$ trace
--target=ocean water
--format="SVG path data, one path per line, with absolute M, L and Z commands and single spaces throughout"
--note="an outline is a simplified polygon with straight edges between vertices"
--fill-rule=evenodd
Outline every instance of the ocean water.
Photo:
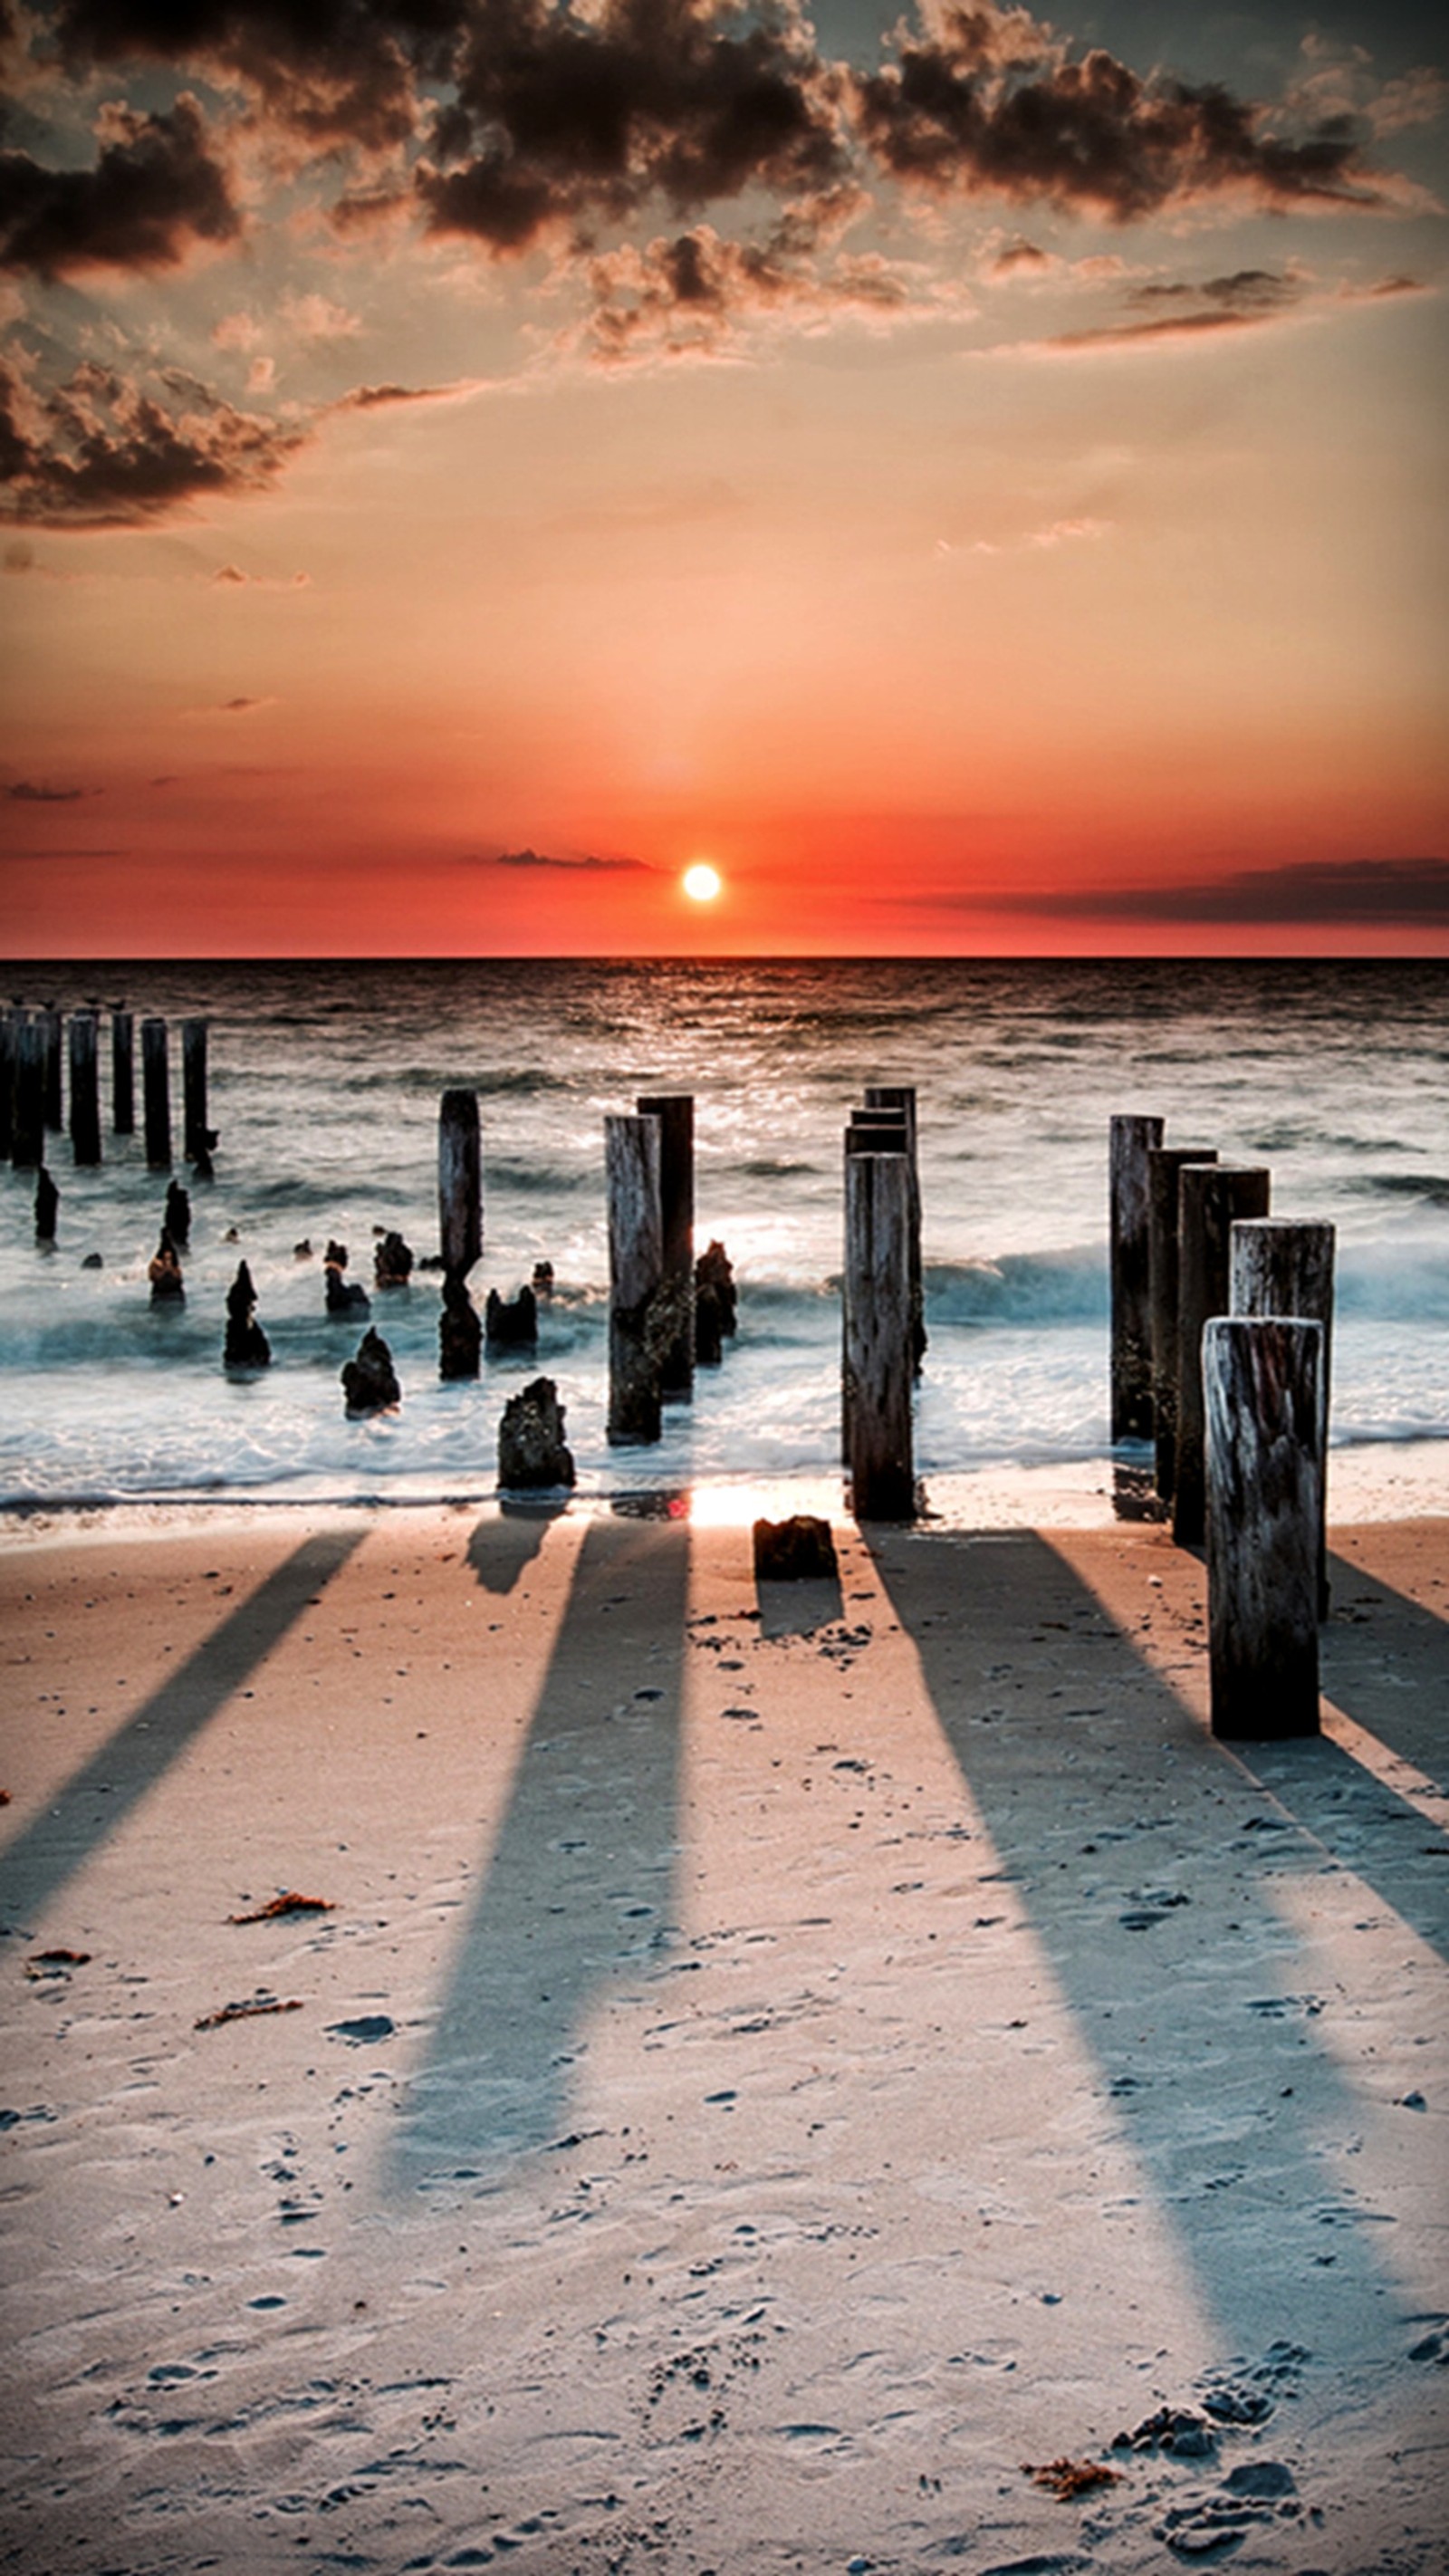
M 146 1281 L 166 1195 L 137 1138 L 104 1137 L 104 1165 L 77 1171 L 63 1133 L 46 1150 L 61 1196 L 57 1247 L 34 1244 L 34 1176 L 0 1169 L 0 1504 L 14 1506 L 170 1497 L 474 1499 L 494 1490 L 497 1421 L 507 1394 L 539 1371 L 557 1381 L 584 1493 L 619 1494 L 837 1474 L 842 1128 L 867 1082 L 918 1086 L 929 1351 L 917 1405 L 920 1475 L 1086 1461 L 1107 1453 L 1107 1129 L 1114 1110 L 1162 1113 L 1168 1139 L 1271 1165 L 1274 1213 L 1334 1221 L 1339 1249 L 1333 1438 L 1339 1445 L 1449 1438 L 1449 976 L 1441 964 L 820 962 L 15 966 L 9 989 L 29 1002 L 112 1000 L 171 1019 L 176 1174 L 192 1188 L 192 1233 L 180 1310 L 153 1309 Z M 649 1450 L 610 1450 L 605 1437 L 607 1284 L 602 1117 L 662 1088 L 696 1094 L 698 1241 L 723 1238 L 740 1282 L 740 1333 Z M 439 1382 L 437 1278 L 372 1298 L 404 1390 L 396 1416 L 347 1422 L 338 1377 L 361 1329 L 326 1318 L 320 1255 L 330 1235 L 349 1245 L 351 1275 L 370 1285 L 375 1233 L 396 1227 L 419 1256 L 437 1250 L 437 1114 L 443 1089 L 478 1090 L 485 1162 L 485 1247 L 472 1292 L 512 1294 L 547 1257 L 558 1279 L 535 1356 L 488 1360 L 476 1385 Z M 215 1180 L 193 1184 L 180 1155 L 179 1019 L 208 1016 Z M 225 1291 L 245 1254 L 274 1363 L 250 1380 L 222 1373 Z M 109 1027 L 101 1024 L 102 1116 L 109 1130 Z

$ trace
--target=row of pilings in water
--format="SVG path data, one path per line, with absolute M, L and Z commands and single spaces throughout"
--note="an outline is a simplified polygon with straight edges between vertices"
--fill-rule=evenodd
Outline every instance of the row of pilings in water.
M 1167 1145 L 1162 1117 L 1124 1114 L 1110 1123 L 1111 1429 L 1113 1441 L 1151 1442 L 1155 1485 L 1179 1546 L 1206 1546 L 1211 1720 L 1214 1733 L 1232 1738 L 1289 1737 L 1319 1732 L 1319 1626 L 1329 1610 L 1326 1547 L 1326 1476 L 1335 1272 L 1335 1228 L 1326 1222 L 1274 1219 L 1268 1167 L 1224 1162 L 1215 1147 Z
M 32 1011 L 14 1005 L 0 1012 L 0 1155 L 18 1169 L 40 1169 L 45 1163 L 47 1133 L 68 1129 L 76 1167 L 97 1166 L 104 1160 L 100 1095 L 100 1009 L 95 1006 L 71 1013 L 67 1021 L 53 1005 Z M 147 1166 L 157 1172 L 172 1168 L 173 1142 L 169 1030 L 165 1018 L 147 1015 L 140 1023 L 142 1123 Z M 208 1125 L 208 1022 L 193 1016 L 181 1022 L 183 1156 L 204 1173 L 217 1136 Z M 136 1133 L 136 1026 L 133 1014 L 119 1005 L 111 1009 L 111 1130 L 118 1137 Z M 63 1083 L 63 1063 L 68 1054 L 69 1082 Z
M 1163 1118 L 1132 1114 L 1110 1120 L 1111 1440 L 1151 1442 L 1155 1488 L 1181 1546 L 1207 1546 L 1212 1724 L 1221 1735 L 1293 1735 L 1318 1731 L 1318 1622 L 1327 1615 L 1325 1488 L 1335 1254 L 1332 1225 L 1272 1218 L 1268 1169 L 1224 1162 L 1215 1147 L 1166 1145 Z M 684 1093 L 640 1096 L 633 1112 L 604 1118 L 609 1268 L 609 1442 L 647 1446 L 661 1437 L 663 1405 L 690 1401 L 697 1361 L 716 1362 L 735 1325 L 735 1287 L 722 1244 L 694 1257 L 694 1099 Z M 909 1521 L 917 1512 L 912 1394 L 926 1352 L 916 1091 L 911 1086 L 871 1086 L 844 1130 L 841 1455 L 857 1519 Z M 63 1128 L 63 1062 L 68 1055 L 68 1126 L 76 1166 L 101 1162 L 98 1008 L 63 1015 L 53 1007 L 0 1011 L 0 1155 L 44 1178 L 46 1132 Z M 478 1094 L 460 1087 L 443 1093 L 437 1139 L 442 1292 L 441 1375 L 477 1376 L 482 1332 L 466 1283 L 483 1250 L 483 1166 Z M 140 1022 L 143 1132 L 149 1170 L 173 1164 L 168 1023 L 151 1015 Z M 181 1022 L 183 1149 L 199 1177 L 211 1176 L 205 1019 Z M 135 1021 L 121 1005 L 111 1009 L 113 1133 L 135 1133 Z M 534 1299 L 528 1290 L 509 1308 L 489 1299 L 490 1340 L 528 1344 Z M 241 1327 L 254 1325 L 254 1294 L 244 1263 L 229 1301 L 229 1361 L 241 1362 Z M 555 1390 L 539 1381 L 546 1414 Z

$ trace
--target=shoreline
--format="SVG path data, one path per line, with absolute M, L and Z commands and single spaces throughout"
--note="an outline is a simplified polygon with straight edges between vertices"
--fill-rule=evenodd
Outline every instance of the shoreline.
M 1438 2576 L 1449 2507 L 1440 2364 L 1449 2359 L 1442 2141 L 1449 2100 L 1449 1817 L 1441 1728 L 1449 1678 L 1449 1520 L 1335 1526 L 1320 1739 L 1224 1747 L 1206 1733 L 1202 1564 L 1158 1526 L 859 1529 L 834 1511 L 839 1582 L 756 1588 L 744 1522 L 471 1504 L 445 1511 L 320 1508 L 55 1524 L 0 1552 L 0 1618 L 7 1638 L 0 1985 L 8 2083 L 0 2136 L 14 2259 L 0 2317 L 10 2363 L 0 2567 L 65 2576 L 266 2576 L 343 2564 L 385 2576 L 505 2562 L 520 2576 L 902 2576 L 938 2564 L 985 2576 L 1022 2563 L 1139 2576 L 1204 2557 L 1279 2576 Z M 1063 2496 L 1023 2464 L 1091 2472 Z
M 418 1493 L 405 1490 L 302 1495 L 274 1491 L 158 1494 L 150 1497 L 28 1498 L 0 1502 L 0 1549 L 63 1535 L 236 1526 L 287 1516 L 308 1522 L 365 1512 L 385 1519 L 486 1510 L 686 1519 L 694 1526 L 741 1527 L 761 1515 L 778 1519 L 799 1510 L 850 1523 L 842 1476 L 809 1474 L 648 1482 L 641 1471 L 639 1480 L 604 1490 L 588 1486 L 542 1495 L 500 1494 L 496 1486 Z M 1114 1455 L 1029 1465 L 995 1465 L 922 1478 L 921 1528 L 960 1532 L 1019 1528 L 1100 1530 L 1158 1521 L 1163 1511 L 1151 1489 L 1150 1451 L 1126 1446 Z M 1329 1452 L 1329 1525 L 1353 1527 L 1398 1520 L 1449 1516 L 1449 1438 L 1351 1444 Z

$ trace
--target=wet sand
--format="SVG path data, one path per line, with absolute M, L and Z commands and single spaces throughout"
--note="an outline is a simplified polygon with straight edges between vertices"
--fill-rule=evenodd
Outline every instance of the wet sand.
M 124 1517 L 14 1529 L 0 1554 L 4 2198 L 7 2256 L 0 2566 L 48 2576 L 294 2569 L 614 2571 L 1145 2571 L 1198 2563 L 1331 2576 L 1440 2576 L 1449 2556 L 1445 1721 L 1449 1708 L 1449 1520 L 1362 1523 L 1334 1532 L 1320 1741 L 1228 1749 L 1207 1736 L 1202 1567 L 1155 1527 L 873 1531 L 839 1521 L 840 1585 L 755 1588 L 743 1526 L 479 1510 Z

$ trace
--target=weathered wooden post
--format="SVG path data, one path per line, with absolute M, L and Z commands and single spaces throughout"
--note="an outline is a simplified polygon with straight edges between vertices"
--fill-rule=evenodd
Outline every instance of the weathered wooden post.
M 478 1097 L 471 1088 L 445 1090 L 440 1105 L 438 1141 L 438 1179 L 441 1253 L 444 1272 L 440 1321 L 440 1375 L 445 1381 L 478 1378 L 481 1363 L 482 1326 L 467 1288 L 468 1273 L 481 1256 L 483 1237 L 481 1130 Z
M 45 1033 L 38 1018 L 29 1013 L 19 1020 L 16 1030 L 16 1057 L 12 1151 L 12 1164 L 15 1169 L 39 1169 L 45 1161 Z
M 922 1205 L 919 1164 L 917 1091 L 914 1085 L 875 1085 L 865 1088 L 866 1113 L 877 1111 L 898 1112 L 905 1118 L 910 1173 L 909 1279 L 910 1283 L 910 1335 L 913 1375 L 919 1378 L 928 1340 L 924 1319 L 924 1298 L 922 1232 Z
M 661 1186 L 661 1121 L 656 1115 L 606 1115 L 605 1126 L 610 1279 L 608 1440 L 616 1445 L 649 1443 L 660 1438 L 661 1415 L 658 1348 L 653 1327 L 655 1301 L 663 1275 L 663 1220 Z
M 1149 1295 L 1149 1153 L 1163 1143 L 1164 1123 L 1160 1116 L 1114 1115 L 1110 1121 L 1111 1440 L 1152 1437 L 1151 1329 Z
M 1218 1316 L 1205 1326 L 1203 1352 L 1206 1417 L 1209 1637 L 1212 1732 L 1230 1739 L 1299 1737 L 1319 1732 L 1318 1547 L 1322 1510 L 1322 1326 L 1312 1320 Z
M 1336 1233 L 1332 1223 L 1268 1219 L 1235 1221 L 1230 1240 L 1230 1311 L 1233 1315 L 1308 1319 L 1322 1326 L 1319 1445 L 1321 1464 L 1321 1505 L 1318 1550 L 1318 1615 L 1326 1619 L 1330 1605 L 1326 1542 L 1326 1508 Z
M 141 1026 L 144 1130 L 147 1165 L 150 1170 L 168 1170 L 172 1165 L 167 1022 L 161 1017 L 147 1017 Z
M 440 1246 L 445 1275 L 464 1278 L 481 1256 L 483 1242 L 481 1137 L 478 1096 L 470 1089 L 448 1089 L 442 1096 L 439 1120 L 439 1176 Z
M 70 1132 L 74 1161 L 77 1166 L 99 1165 L 102 1159 L 98 1075 L 98 1027 L 95 1012 L 88 1010 L 73 1014 L 69 1024 Z
M 47 1004 L 39 1014 L 44 1050 L 44 1116 L 46 1128 L 59 1132 L 63 1126 L 62 1061 L 62 1015 L 58 1008 Z
M 209 1151 L 209 1133 L 207 1087 L 208 1025 L 204 1018 L 191 1017 L 181 1023 L 183 1094 L 183 1155 L 188 1162 L 205 1161 Z
M 909 1154 L 909 1129 L 906 1114 L 900 1107 L 883 1108 L 852 1108 L 843 1139 L 845 1157 L 876 1153 Z M 851 1454 L 851 1417 L 853 1380 L 849 1364 L 851 1289 L 852 1284 L 848 1264 L 842 1279 L 842 1333 L 841 1412 L 842 1459 L 848 1467 Z
M 659 1118 L 661 1134 L 661 1194 L 663 1237 L 663 1278 L 657 1330 L 663 1336 L 659 1363 L 662 1398 L 690 1401 L 693 1388 L 695 1336 L 694 1220 L 694 1101 L 692 1095 L 662 1095 L 637 1098 L 637 1112 Z
M 909 1157 L 905 1151 L 848 1151 L 845 1157 L 844 1421 L 852 1506 L 857 1519 L 910 1519 L 915 1509 L 911 1385 L 909 1246 L 910 1204 Z
M 19 1019 L 14 1009 L 7 1007 L 0 1011 L 0 1158 L 9 1160 L 13 1150 L 16 1070 Z
M 1179 1172 L 1189 1164 L 1217 1164 L 1217 1150 L 1161 1147 L 1149 1150 L 1149 1306 L 1151 1339 L 1155 1491 L 1163 1502 L 1171 1501 L 1174 1487 L 1177 1377 L 1178 1371 L 1178 1260 Z
M 132 1012 L 118 1008 L 112 1012 L 112 1130 L 117 1136 L 134 1134 L 134 1023 Z
M 1267 1168 L 1189 1164 L 1179 1173 L 1179 1312 L 1173 1512 L 1173 1537 L 1178 1545 L 1195 1545 L 1204 1539 L 1206 1505 L 1202 1345 L 1207 1320 L 1229 1313 L 1229 1266 L 1231 1227 L 1235 1219 L 1267 1215 L 1271 1180 Z

